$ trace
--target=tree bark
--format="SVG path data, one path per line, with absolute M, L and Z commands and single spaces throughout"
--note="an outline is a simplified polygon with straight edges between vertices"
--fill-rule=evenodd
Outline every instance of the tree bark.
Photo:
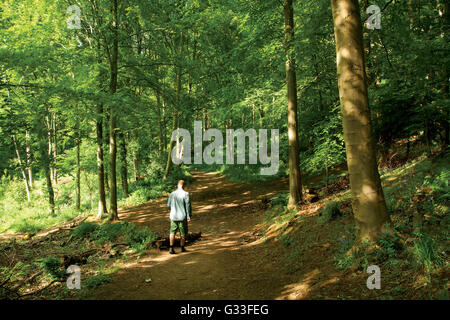
M 292 0 L 284 0 L 284 14 L 285 36 L 286 66 L 286 75 L 288 102 L 288 129 L 289 151 L 289 197 L 288 208 L 296 208 L 298 204 L 302 199 L 302 185 L 300 168 L 299 163 L 299 147 L 297 123 L 297 96 L 295 64 L 295 60 L 293 56 L 291 45 L 294 38 L 294 25 Z
M 97 169 L 99 194 L 98 209 L 97 218 L 100 219 L 104 213 L 107 213 L 105 183 L 104 157 L 103 152 L 103 119 L 102 121 L 103 113 L 103 105 L 99 104 L 97 107 L 97 119 L 96 123 L 97 145 Z
M 53 137 L 53 143 L 52 152 L 53 152 L 52 156 L 54 161 L 53 162 L 53 174 L 52 179 L 56 185 L 57 181 L 57 172 L 56 168 L 57 150 L 57 134 L 56 117 L 56 113 L 53 113 L 52 125 Z
M 28 130 L 26 130 L 26 162 L 28 174 L 29 184 L 30 191 L 31 190 L 33 189 L 34 180 L 33 177 L 31 159 L 30 140 L 30 136 Z
M 127 152 L 125 136 L 122 131 L 119 133 L 120 147 L 120 152 L 121 172 L 121 179 L 122 191 L 125 198 L 128 197 L 128 180 L 127 159 Z
M 166 165 L 165 173 L 163 179 L 164 180 L 166 180 L 170 172 L 172 165 L 172 160 L 171 156 L 172 150 L 173 149 L 175 145 L 175 141 L 171 140 L 170 143 L 168 151 L 168 159 Z M 177 109 L 174 109 L 173 114 L 173 130 L 176 130 Z
M 140 164 L 139 149 L 134 148 L 132 154 L 133 160 L 133 164 L 134 180 L 137 181 L 139 180 L 140 175 L 139 167 L 140 169 Z M 132 132 L 134 132 L 134 138 L 136 142 L 137 145 L 138 141 L 139 134 L 137 129 L 136 129 Z
M 50 165 L 48 157 L 44 156 L 46 159 L 43 161 L 47 162 L 44 165 L 46 180 L 47 189 L 49 204 L 50 208 L 50 212 L 53 216 L 55 213 L 55 208 L 54 193 L 52 184 L 51 173 L 49 165 Z M 44 153 L 46 153 L 45 150 Z
M 203 131 L 205 132 L 207 130 L 208 126 L 208 120 L 207 109 L 205 108 L 202 109 L 203 113 Z
M 47 114 L 46 119 L 47 134 L 48 144 L 48 153 L 49 163 L 50 167 L 49 167 L 51 179 L 53 179 L 53 165 L 51 160 L 53 156 L 53 152 L 52 133 L 52 121 L 51 119 Z
M 177 126 L 178 110 L 176 109 L 180 108 L 180 103 L 181 87 L 182 67 L 178 65 L 176 73 L 176 106 L 174 107 L 173 114 L 173 130 L 176 130 Z M 171 159 L 172 150 L 174 146 L 175 142 L 171 138 L 170 145 L 168 151 L 168 158 L 164 175 L 163 180 L 166 180 L 170 172 L 172 165 L 172 157 Z M 182 49 L 183 36 L 181 33 L 180 38 L 180 55 L 181 57 Z
M 377 238 L 385 223 L 390 221 L 386 206 L 376 161 L 375 145 L 372 134 L 372 129 L 368 99 L 362 39 L 362 27 L 359 4 L 357 0 L 331 0 L 333 15 L 336 44 L 338 82 L 348 167 L 352 197 L 352 205 L 355 219 L 358 229 L 357 241 L 365 239 L 373 240 Z
M 447 149 L 450 142 L 450 126 L 449 121 L 450 115 L 448 105 L 443 111 L 443 125 L 441 145 L 441 152 L 445 152 Z M 442 34 L 446 35 L 445 32 L 448 32 L 448 28 L 450 25 L 450 4 L 447 0 L 442 3 L 443 7 L 443 13 Z M 443 65 L 442 76 L 442 94 L 444 99 L 448 99 L 449 95 L 449 82 L 448 69 L 448 65 Z M 448 39 L 445 35 L 443 38 Z
M 78 129 L 77 146 L 77 165 L 76 182 L 77 190 L 76 207 L 77 211 L 80 211 L 81 205 L 81 173 L 80 156 L 80 152 L 81 136 L 79 131 Z
M 158 92 L 156 92 L 157 103 L 157 107 L 158 125 L 158 151 L 161 152 L 162 152 L 162 147 L 163 143 L 162 136 L 162 124 L 161 109 L 160 96 Z
M 117 208 L 117 189 L 116 162 L 117 156 L 116 129 L 116 121 L 115 106 L 111 106 L 110 109 L 110 159 L 110 169 L 109 167 L 110 175 L 110 221 L 119 220 Z M 112 53 L 110 61 L 110 85 L 109 94 L 114 95 L 117 89 L 118 71 L 118 29 L 119 25 L 118 12 L 118 0 L 113 0 L 114 25 L 113 32 L 113 38 Z
M 30 189 L 28 181 L 23 164 L 21 159 L 20 154 L 16 141 L 15 135 L 13 135 L 12 138 L 14 146 L 18 160 L 19 165 L 22 175 L 24 182 L 27 195 L 27 200 L 30 201 L 31 201 L 30 193 Z

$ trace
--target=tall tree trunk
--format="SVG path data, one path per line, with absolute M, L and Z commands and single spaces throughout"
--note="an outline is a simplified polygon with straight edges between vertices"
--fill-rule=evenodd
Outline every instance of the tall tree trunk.
M 285 35 L 286 67 L 286 76 L 288 100 L 288 123 L 289 157 L 289 197 L 288 208 L 296 208 L 298 204 L 302 199 L 302 188 L 301 175 L 299 163 L 299 147 L 297 123 L 297 92 L 296 83 L 295 60 L 292 51 L 292 43 L 294 39 L 294 25 L 292 0 L 284 0 L 284 13 Z
M 48 144 L 48 155 L 50 166 L 49 171 L 50 169 L 50 176 L 52 180 L 53 178 L 53 164 L 51 160 L 53 156 L 53 152 L 52 133 L 52 118 L 50 118 L 47 114 L 46 119 L 47 134 Z
M 54 193 L 53 189 L 51 176 L 50 165 L 48 157 L 45 158 L 46 162 L 44 165 L 46 180 L 47 189 L 49 204 L 50 208 L 50 212 L 53 216 L 55 213 L 55 206 Z
M 53 139 L 52 156 L 54 161 L 53 162 L 53 174 L 52 178 L 55 184 L 57 183 L 57 172 L 56 168 L 57 150 L 57 134 L 56 117 L 56 113 L 53 113 L 52 126 L 53 135 Z
M 31 159 L 30 140 L 30 136 L 28 130 L 26 130 L 26 161 L 27 169 L 28 173 L 29 185 L 30 190 L 34 189 L 33 188 L 34 181 L 33 177 Z
M 80 157 L 80 153 L 81 135 L 78 129 L 77 146 L 77 167 L 76 180 L 77 192 L 76 197 L 77 195 L 76 202 L 76 207 L 77 211 L 80 211 L 81 205 L 81 172 Z
M 207 109 L 205 108 L 201 109 L 203 110 L 203 131 L 205 132 L 207 130 L 208 126 L 208 120 Z
M 109 154 L 109 121 L 104 121 L 103 131 L 105 134 L 103 141 L 104 141 L 104 147 L 103 154 Z M 110 190 L 109 183 L 109 158 L 108 161 L 104 161 L 104 175 L 105 189 L 108 194 Z M 109 120 L 109 111 L 106 112 L 106 116 Z
M 363 35 L 363 39 L 365 39 L 364 44 L 365 64 L 365 70 L 367 78 L 367 82 L 368 86 L 372 85 L 374 82 L 374 77 L 371 66 L 369 65 L 370 63 L 370 58 L 369 60 L 371 50 L 370 31 L 366 28 L 365 27 Z M 367 9 L 369 7 L 369 3 L 368 0 L 363 0 L 363 8 L 365 13 Z
M 163 143 L 162 136 L 162 124 L 161 109 L 160 96 L 158 92 L 156 92 L 157 103 L 157 107 L 158 125 L 158 151 L 161 152 L 162 152 L 162 147 Z
M 21 159 L 20 154 L 16 141 L 15 135 L 13 135 L 12 138 L 14 146 L 18 160 L 19 165 L 22 175 L 24 182 L 27 195 L 27 200 L 30 201 L 31 201 L 30 193 L 30 189 L 28 181 L 23 164 Z
M 104 157 L 103 150 L 103 105 L 98 103 L 97 110 L 96 132 L 97 136 L 97 169 L 99 194 L 98 209 L 97 218 L 100 219 L 104 213 L 107 213 L 105 183 Z
M 181 68 L 180 66 L 177 70 L 176 78 L 177 86 L 177 96 L 176 101 L 177 105 L 174 107 L 173 114 L 173 130 L 176 130 L 177 126 L 177 121 L 178 115 L 177 108 L 179 108 L 181 89 Z M 172 160 L 171 156 L 172 150 L 175 144 L 175 141 L 171 140 L 170 145 L 168 151 L 168 158 L 164 175 L 163 180 L 166 180 L 170 172 L 172 164 Z
M 336 46 L 338 84 L 343 122 L 344 136 L 352 197 L 352 205 L 355 219 L 358 229 L 358 240 L 368 239 L 373 240 L 377 238 L 385 223 L 390 221 L 386 206 L 376 161 L 375 145 L 373 139 L 367 89 L 362 38 L 362 29 L 359 4 L 357 0 L 331 0 L 333 15 Z
M 139 150 L 136 150 L 136 148 L 134 148 L 132 154 L 133 160 L 133 164 L 134 180 L 137 181 L 138 181 L 139 177 L 139 171 L 140 163 Z M 134 132 L 134 139 L 136 142 L 137 143 L 139 135 L 138 132 L 139 131 L 135 129 L 133 132 Z
M 172 160 L 171 156 L 172 150 L 173 149 L 175 145 L 175 141 L 171 140 L 170 143 L 168 151 L 168 159 L 166 165 L 165 173 L 163 179 L 164 180 L 166 180 L 170 172 L 172 165 Z M 172 126 L 174 131 L 177 127 L 177 121 L 176 123 L 177 117 L 177 112 L 176 108 L 174 108 L 173 113 L 173 124 Z
M 120 148 L 120 152 L 121 172 L 121 181 L 122 189 L 124 197 L 128 197 L 128 180 L 127 159 L 127 152 L 125 136 L 123 132 L 119 132 Z
M 39 137 L 41 139 L 40 146 L 39 150 L 41 155 L 41 166 L 44 167 L 46 182 L 50 213 L 53 215 L 55 214 L 55 205 L 54 192 L 52 184 L 51 173 L 51 162 L 50 158 L 51 154 L 49 154 L 48 149 L 44 141 L 45 137 L 42 132 Z M 49 128 L 47 126 L 47 140 L 48 138 L 48 132 Z
M 117 208 L 117 189 L 116 162 L 117 156 L 116 129 L 116 117 L 115 106 L 111 106 L 110 109 L 110 166 L 110 220 L 119 220 Z M 119 25 L 118 16 L 118 0 L 113 0 L 114 25 L 113 32 L 113 38 L 112 55 L 110 61 L 110 85 L 109 94 L 114 95 L 117 89 L 118 71 L 118 29 Z
M 444 106 L 443 115 L 443 125 L 441 147 L 442 152 L 446 151 L 450 142 L 450 129 L 449 118 L 450 120 L 449 108 Z M 448 32 L 448 28 L 450 25 L 450 4 L 447 0 L 442 3 L 443 7 L 443 13 L 442 34 L 444 34 L 443 39 L 447 39 L 449 35 L 445 36 L 445 32 Z M 442 92 L 444 100 L 449 98 L 449 80 L 448 67 L 449 69 L 448 63 L 443 65 L 442 76 Z

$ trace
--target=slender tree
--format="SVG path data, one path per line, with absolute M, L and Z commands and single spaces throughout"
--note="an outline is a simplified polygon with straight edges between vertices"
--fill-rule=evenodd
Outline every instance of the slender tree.
M 110 106 L 110 125 L 109 129 L 110 137 L 110 181 L 110 220 L 119 220 L 117 208 L 117 179 L 116 168 L 117 150 L 116 125 L 117 121 L 116 117 L 115 106 Z M 118 55 L 119 41 L 118 37 L 119 25 L 118 0 L 113 0 L 113 13 L 114 17 L 113 30 L 113 36 L 112 53 L 110 59 L 110 85 L 109 94 L 114 95 L 117 89 L 118 75 Z
M 97 114 L 98 112 L 96 123 L 97 147 L 97 173 L 98 179 L 99 197 L 97 218 L 100 219 L 103 214 L 108 212 L 107 211 L 106 201 L 105 182 L 104 157 L 103 152 L 103 118 L 102 120 L 103 112 L 103 105 L 98 103 L 97 108 Z
M 128 197 L 128 180 L 127 159 L 127 151 L 125 135 L 122 131 L 119 132 L 120 152 L 120 168 L 121 180 L 122 190 L 124 197 Z
M 12 138 L 18 161 L 20 170 L 24 181 L 28 201 L 31 201 L 30 194 L 30 189 L 29 184 L 21 158 L 19 150 L 17 144 L 15 135 L 13 135 Z
M 299 146 L 297 122 L 297 90 L 295 64 L 295 60 L 292 51 L 292 44 L 294 37 L 294 25 L 292 0 L 284 0 L 284 14 L 285 36 L 286 66 L 286 76 L 288 100 L 288 130 L 289 152 L 289 201 L 288 206 L 291 208 L 295 208 L 302 199 L 302 185 L 300 168 L 299 163 Z

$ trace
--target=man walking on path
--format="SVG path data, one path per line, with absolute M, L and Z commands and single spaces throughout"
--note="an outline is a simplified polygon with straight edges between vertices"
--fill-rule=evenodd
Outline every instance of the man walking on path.
M 175 255 L 174 246 L 175 235 L 178 230 L 181 238 L 180 243 L 182 253 L 187 251 L 184 246 L 185 244 L 185 239 L 188 232 L 188 224 L 190 221 L 191 213 L 192 213 L 189 195 L 189 193 L 183 190 L 184 182 L 183 180 L 180 180 L 177 185 L 177 190 L 172 192 L 169 197 L 167 206 L 170 210 L 170 218 L 171 222 L 170 227 L 170 248 L 169 252 Z

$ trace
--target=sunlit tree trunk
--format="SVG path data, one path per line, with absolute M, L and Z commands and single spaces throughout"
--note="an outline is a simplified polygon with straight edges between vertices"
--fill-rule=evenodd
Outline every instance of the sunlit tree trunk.
M 338 82 L 348 167 L 352 197 L 352 204 L 354 216 L 358 229 L 358 240 L 368 239 L 372 240 L 377 238 L 385 223 L 390 221 L 386 206 L 376 161 L 375 145 L 373 139 L 367 89 L 362 38 L 362 29 L 359 4 L 357 0 L 331 0 L 333 15 L 336 46 Z
M 289 152 L 289 198 L 288 207 L 295 208 L 302 199 L 302 187 L 299 156 L 299 147 L 297 121 L 297 96 L 295 62 L 292 51 L 292 42 L 294 39 L 294 25 L 292 0 L 284 0 L 284 14 L 285 36 L 286 66 L 286 76 L 288 100 L 288 130 Z

